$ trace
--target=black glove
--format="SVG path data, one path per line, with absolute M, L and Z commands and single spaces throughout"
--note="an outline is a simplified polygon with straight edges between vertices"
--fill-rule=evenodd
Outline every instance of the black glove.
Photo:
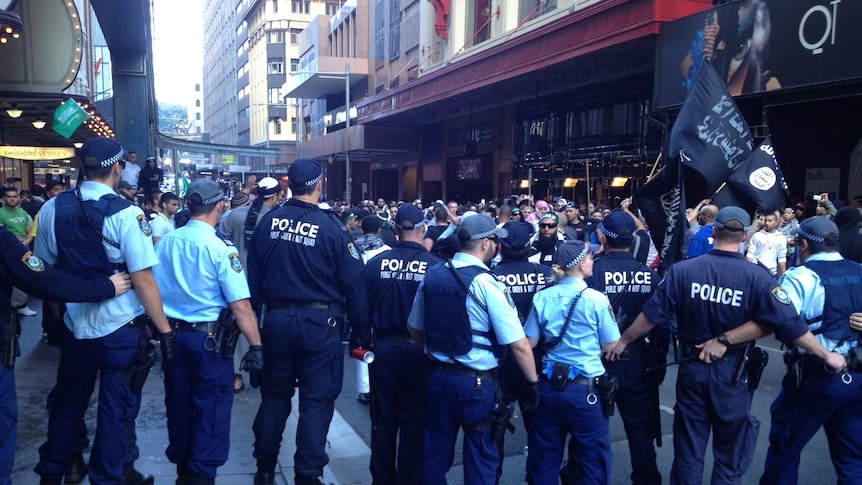
M 356 348 L 371 349 L 372 346 L 370 326 L 359 328 L 353 328 L 349 343 L 349 350 L 352 351 Z
M 535 382 L 526 382 L 523 388 L 522 395 L 522 413 L 528 414 L 533 412 L 537 407 L 540 401 L 540 395 L 539 380 Z
M 173 330 L 164 333 L 160 333 L 160 345 L 162 356 L 162 371 L 168 371 L 172 366 L 176 356 L 176 349 L 175 332 Z
M 251 345 L 249 349 L 244 356 L 240 366 L 240 370 L 248 372 L 250 376 L 250 384 L 252 388 L 256 388 L 260 387 L 261 375 L 264 363 L 264 357 L 262 345 Z

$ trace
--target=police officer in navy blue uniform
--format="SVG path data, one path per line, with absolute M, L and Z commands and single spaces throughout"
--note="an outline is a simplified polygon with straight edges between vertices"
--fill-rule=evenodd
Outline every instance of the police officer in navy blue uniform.
M 609 484 L 612 461 L 608 420 L 599 397 L 598 380 L 606 373 L 600 357 L 603 349 L 619 340 L 619 331 L 606 296 L 598 291 L 587 287 L 584 278 L 592 274 L 593 260 L 586 242 L 571 239 L 559 247 L 555 256 L 555 272 L 559 272 L 561 279 L 557 284 L 536 294 L 524 329 L 532 344 L 545 338 L 545 353 L 542 363 L 541 401 L 534 414 L 528 437 L 529 453 L 527 463 L 528 482 L 534 485 L 559 484 L 558 472 L 562 462 L 566 435 L 571 433 L 581 478 L 583 484 Z
M 521 326 L 514 303 L 503 286 L 486 267 L 497 253 L 498 238 L 507 236 L 507 231 L 497 227 L 491 219 L 482 215 L 462 217 L 457 234 L 461 248 L 452 260 L 434 267 L 427 272 L 416 294 L 408 321 L 408 330 L 416 342 L 424 346 L 432 367 L 426 386 L 426 411 L 422 474 L 423 484 L 446 484 L 446 474 L 453 462 L 455 443 L 459 429 L 464 429 L 464 484 L 494 484 L 500 456 L 498 448 L 492 439 L 490 422 L 500 398 L 497 371 L 502 346 L 508 346 L 527 380 L 531 396 L 526 411 L 530 411 L 538 399 L 538 383 L 532 351 Z
M 503 227 L 509 234 L 500 240 L 500 262 L 491 270 L 499 281 L 505 284 L 518 312 L 521 322 L 525 321 L 531 309 L 533 296 L 539 291 L 554 283 L 554 274 L 550 267 L 528 261 L 527 257 L 530 251 L 530 240 L 533 230 L 531 223 L 517 221 L 509 221 Z M 525 382 L 524 375 L 519 368 L 517 362 L 507 356 L 500 365 L 500 377 L 505 402 L 522 401 L 521 395 Z M 537 369 L 543 353 L 542 343 L 533 348 Z M 529 429 L 532 416 L 522 411 L 525 428 Z M 503 451 L 504 440 L 500 438 L 499 445 Z M 502 475 L 502 461 L 497 474 Z
M 177 467 L 177 485 L 214 485 L 217 468 L 225 463 L 228 458 L 233 387 L 233 357 L 226 354 L 226 335 L 233 334 L 233 324 L 223 311 L 229 308 L 237 327 L 248 339 L 250 347 L 243 357 L 241 368 L 259 374 L 263 364 L 263 352 L 256 318 L 250 304 L 250 295 L 239 252 L 235 246 L 217 235 L 215 227 L 226 208 L 227 202 L 218 183 L 210 179 L 197 179 L 190 184 L 186 197 L 191 217 L 187 224 L 161 238 L 155 248 L 159 263 L 153 270 L 157 282 L 164 296 L 165 313 L 176 332 L 177 356 L 174 366 L 165 373 L 165 395 L 169 440 L 166 455 Z
M 0 485 L 10 485 L 16 447 L 18 407 L 15 386 L 14 368 L 17 337 L 21 327 L 17 323 L 17 316 L 10 304 L 13 285 L 36 297 L 68 301 L 100 301 L 124 294 L 130 287 L 130 279 L 126 273 L 116 273 L 107 278 L 103 276 L 92 279 L 86 279 L 48 267 L 13 235 L 4 227 L 0 225 L 0 313 L 3 319 L 0 334 L 0 356 L 3 360 L 0 366 Z
M 371 344 L 367 295 L 362 273 L 364 267 L 359 252 L 345 227 L 332 212 L 317 208 L 323 185 L 323 173 L 319 164 L 311 159 L 298 159 L 288 169 L 289 187 L 294 195 L 284 205 L 269 212 L 257 226 L 249 246 L 248 277 L 253 306 L 261 310 L 262 336 L 266 366 L 263 371 L 262 400 L 253 426 L 255 435 L 254 456 L 257 460 L 256 484 L 272 484 L 282 436 L 291 408 L 291 400 L 298 384 L 301 413 L 296 435 L 295 472 L 297 485 L 318 484 L 329 459 L 325 451 L 327 434 L 334 411 L 334 403 L 342 388 L 344 350 L 341 344 L 342 322 L 341 298 L 346 298 L 348 315 L 352 329 L 351 347 L 369 348 Z
M 617 345 L 605 354 L 609 361 L 619 360 L 626 347 L 657 325 L 668 327 L 676 318 L 681 349 L 686 358 L 678 371 L 674 417 L 674 458 L 670 483 L 698 484 L 703 482 L 703 454 L 712 431 L 714 463 L 711 483 L 740 483 L 753 458 L 760 423 L 750 413 L 752 390 L 744 379 L 734 379 L 743 344 L 764 335 L 762 328 L 774 329 L 777 339 L 805 348 L 832 368 L 844 368 L 844 358 L 839 354 L 827 351 L 814 337 L 796 311 L 787 295 L 768 270 L 745 260 L 738 248 L 747 238 L 751 218 L 743 209 L 728 205 L 717 213 L 713 226 L 714 249 L 702 256 L 678 262 L 672 267 L 631 327 L 625 331 Z
M 421 469 L 425 391 L 428 366 L 422 348 L 415 343 L 407 332 L 406 324 L 418 286 L 428 270 L 442 261 L 427 251 L 422 244 L 425 228 L 422 211 L 410 204 L 405 204 L 395 216 L 395 228 L 400 240 L 393 248 L 370 259 L 366 264 L 365 271 L 373 331 L 375 360 L 369 367 L 372 386 L 372 419 L 370 469 L 374 485 L 417 484 L 421 483 Z
M 158 263 L 153 250 L 149 223 L 141 210 L 114 193 L 121 179 L 125 152 L 119 144 L 109 138 L 93 138 L 84 143 L 80 155 L 85 181 L 74 190 L 65 192 L 46 202 L 42 209 L 35 251 L 46 261 L 59 269 L 87 277 L 106 276 L 119 271 L 128 271 L 135 290 L 100 303 L 67 303 L 66 323 L 67 329 L 62 338 L 57 384 L 48 396 L 49 426 L 47 440 L 39 449 L 40 460 L 35 469 L 44 484 L 59 483 L 79 450 L 85 414 L 98 374 L 100 378 L 97 427 L 89 464 L 90 484 L 153 483 L 152 476 L 146 477 L 136 471 L 128 455 L 132 448 L 127 440 L 140 404 L 140 395 L 130 385 L 129 373 L 135 364 L 134 359 L 145 338 L 138 324 L 145 310 L 160 334 L 164 369 L 170 368 L 175 354 L 174 335 L 164 314 L 161 297 L 150 268 Z
M 860 331 L 851 327 L 849 318 L 854 311 L 862 310 L 862 265 L 842 258 L 839 252 L 839 231 L 837 225 L 826 217 L 819 216 L 804 220 L 795 231 L 797 253 L 802 265 L 790 269 L 782 275 L 780 283 L 797 310 L 806 321 L 820 343 L 826 348 L 848 356 L 848 368 L 836 373 L 827 370 L 818 359 L 805 352 L 789 358 L 799 359 L 801 382 L 797 385 L 791 377 L 785 378 L 782 389 L 771 407 L 772 420 L 769 436 L 770 443 L 761 484 L 797 484 L 801 452 L 814 434 L 823 426 L 826 435 L 838 483 L 858 483 L 862 478 L 862 393 L 859 386 L 862 381 L 862 350 L 859 346 Z
M 646 372 L 647 368 L 663 362 L 668 349 L 669 333 L 659 328 L 649 334 L 649 338 L 642 337 L 628 345 L 621 361 L 605 363 L 607 372 L 617 378 L 618 387 L 616 399 L 628 441 L 632 466 L 631 479 L 633 484 L 661 484 L 661 475 L 656 464 L 656 453 L 652 441 L 661 434 L 659 415 L 659 395 L 658 388 L 664 376 L 663 371 Z M 609 298 L 621 333 L 631 326 L 644 304 L 648 301 L 660 280 L 657 273 L 636 259 L 630 251 L 637 236 L 637 227 L 632 215 L 623 209 L 609 213 L 603 221 L 604 255 L 595 261 L 592 276 L 585 279 L 589 287 L 604 292 Z M 654 357 L 652 351 L 661 354 Z

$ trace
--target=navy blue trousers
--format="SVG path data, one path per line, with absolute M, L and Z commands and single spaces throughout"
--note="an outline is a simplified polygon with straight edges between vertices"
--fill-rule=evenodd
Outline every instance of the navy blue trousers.
M 231 412 L 234 395 L 233 386 L 233 361 L 204 348 L 207 334 L 195 331 L 181 331 L 176 334 L 177 355 L 173 366 L 165 375 L 165 400 L 169 440 L 166 455 L 171 462 L 179 465 L 198 475 L 214 479 L 218 468 L 227 461 L 230 441 Z
M 425 388 L 428 372 L 428 361 L 423 352 L 414 342 L 406 340 L 380 340 L 376 341 L 374 346 L 375 360 L 369 367 L 372 386 L 372 417 L 370 469 L 374 485 L 398 485 L 417 484 L 421 482 L 422 442 L 424 430 L 423 423 L 425 412 Z
M 681 365 L 678 371 L 673 436 L 675 454 L 670 479 L 671 484 L 700 484 L 704 482 L 703 472 L 706 447 L 712 431 L 714 464 L 711 483 L 738 484 L 752 462 L 761 423 L 749 413 L 753 394 L 746 383 L 732 383 L 737 358 L 725 358 L 711 364 L 705 364 L 698 360 Z
M 459 428 L 464 428 L 463 451 L 464 483 L 472 485 L 493 485 L 496 480 L 496 471 L 500 458 L 498 446 L 490 437 L 490 425 L 478 430 L 471 428 L 493 411 L 495 395 L 494 382 L 483 378 L 479 384 L 475 378 L 432 369 L 426 385 L 426 420 L 422 466 L 422 483 L 428 485 L 443 485 L 447 483 L 445 475 L 451 467 L 454 459 L 455 445 Z
M 612 462 L 608 418 L 603 413 L 600 398 L 592 405 L 588 400 L 588 386 L 570 382 L 564 391 L 554 391 L 546 379 L 542 379 L 540 390 L 542 400 L 533 415 L 533 422 L 529 429 L 528 442 L 527 474 L 533 485 L 557 485 L 559 481 L 559 472 L 563 459 L 566 435 L 571 434 L 575 445 L 572 449 L 577 451 L 576 455 L 580 470 L 581 484 L 606 484 L 610 481 Z
M 340 328 L 328 326 L 329 311 L 323 309 L 292 308 L 271 310 L 267 313 L 261 333 L 265 362 L 263 371 L 262 400 L 253 425 L 255 437 L 254 454 L 261 471 L 272 471 L 276 463 L 287 419 L 291 411 L 291 403 L 296 387 L 300 386 L 299 413 L 294 460 L 296 475 L 303 477 L 320 477 L 329 460 L 325 450 L 327 433 L 334 413 L 335 401 L 342 388 L 345 352 L 341 344 Z
M 102 338 L 77 340 L 70 331 L 64 330 L 57 382 L 47 399 L 49 422 L 47 441 L 39 448 L 40 460 L 35 469 L 36 473 L 49 480 L 58 481 L 66 474 L 73 453 L 80 451 L 81 431 L 85 429 L 84 418 L 98 373 L 99 379 L 99 390 L 96 432 L 90 456 L 89 479 L 93 485 L 121 483 L 127 447 L 126 443 L 128 422 L 133 419 L 135 407 L 139 400 L 129 386 L 127 378 L 123 373 L 131 367 L 140 338 L 137 329 L 127 325 Z
M 14 369 L 10 369 L 0 363 L 0 485 L 11 485 L 11 475 L 14 464 L 14 459 L 16 448 L 18 413 L 17 399 L 15 385 Z M 0 352 L 0 358 L 5 354 Z
M 831 456 L 839 484 L 859 483 L 862 478 L 862 372 L 851 370 L 852 382 L 845 385 L 840 374 L 828 374 L 820 364 L 804 368 L 802 387 L 797 390 L 782 389 L 771 407 L 772 420 L 769 438 L 770 443 L 761 484 L 797 484 L 801 452 L 813 436 L 822 426 L 827 437 Z

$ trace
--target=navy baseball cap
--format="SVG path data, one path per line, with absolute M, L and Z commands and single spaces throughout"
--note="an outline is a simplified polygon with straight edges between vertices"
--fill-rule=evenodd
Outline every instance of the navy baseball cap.
M 582 241 L 578 240 L 568 240 L 558 247 L 555 255 L 554 262 L 560 265 L 566 270 L 568 270 L 574 267 L 582 261 L 589 253 L 589 246 Z
M 636 228 L 634 221 L 629 214 L 619 210 L 612 212 L 605 217 L 601 223 L 604 235 L 612 239 L 629 240 L 633 239 Z
M 508 231 L 502 228 L 498 228 L 494 222 L 490 218 L 483 215 L 474 214 L 467 217 L 463 217 L 458 232 L 458 238 L 463 241 L 470 240 L 477 240 L 491 237 L 495 235 L 500 238 L 504 238 L 508 236 Z
M 99 166 L 103 168 L 107 168 L 120 161 L 128 158 L 125 149 L 117 142 L 111 138 L 103 137 L 96 137 L 86 140 L 80 151 L 80 157 L 83 165 L 93 168 Z
M 424 224 L 424 213 L 414 205 L 410 204 L 406 204 L 400 208 L 395 217 L 395 225 L 402 230 L 409 230 L 420 229 Z
M 224 199 L 225 197 L 220 185 L 212 179 L 206 178 L 198 179 L 190 183 L 186 197 L 187 201 L 191 201 L 193 195 L 197 195 L 200 197 L 202 206 L 207 206 L 212 205 Z
M 288 169 L 289 186 L 298 188 L 305 187 L 312 187 L 323 178 L 323 172 L 319 163 L 311 159 L 304 158 L 299 159 L 292 163 Z
M 507 236 L 502 238 L 500 242 L 505 247 L 509 249 L 517 249 L 529 246 L 530 239 L 533 233 L 533 229 L 532 225 L 526 222 L 516 221 L 509 221 L 502 227 L 508 232 Z
M 736 206 L 726 206 L 717 213 L 714 223 L 714 227 L 731 232 L 743 232 L 748 231 L 751 223 L 751 216 L 741 208 Z M 742 224 L 742 228 L 725 227 L 727 223 L 734 220 L 736 220 Z
M 823 244 L 829 241 L 837 241 L 839 233 L 837 225 L 826 216 L 816 216 L 805 219 L 791 234 L 813 242 Z

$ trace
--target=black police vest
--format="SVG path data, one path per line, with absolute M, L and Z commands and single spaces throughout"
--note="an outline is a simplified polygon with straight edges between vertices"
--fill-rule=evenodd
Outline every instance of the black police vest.
M 802 264 L 818 275 L 824 288 L 824 305 L 821 328 L 815 333 L 821 334 L 830 339 L 835 340 L 855 341 L 859 339 L 859 332 L 850 331 L 848 320 L 850 315 L 862 308 L 862 293 L 858 290 L 862 283 L 862 266 L 845 260 L 837 261 L 808 261 Z
M 130 206 L 131 202 L 117 195 L 107 194 L 96 201 L 89 200 L 83 201 L 88 215 L 85 215 L 74 191 L 70 190 L 58 195 L 55 204 L 55 216 L 54 229 L 57 246 L 58 256 L 55 267 L 73 274 L 110 276 L 117 269 L 124 269 L 110 262 L 104 249 L 101 235 L 104 219 Z
M 549 285 L 553 277 L 553 272 L 545 266 L 527 261 L 504 261 L 503 261 L 491 270 L 498 280 L 506 285 L 523 322 L 529 314 L 532 304 L 532 300 L 535 293 Z
M 450 268 L 441 263 L 430 270 L 425 276 L 423 290 L 425 301 L 425 330 L 426 344 L 429 351 L 445 354 L 451 358 L 466 355 L 472 348 L 485 349 L 499 356 L 499 348 L 491 331 L 479 331 L 471 328 L 466 304 L 469 297 L 467 290 L 457 279 Z M 468 289 L 475 276 L 489 271 L 477 266 L 466 266 L 456 270 Z M 487 345 L 473 341 L 475 336 L 488 338 L 493 344 Z

